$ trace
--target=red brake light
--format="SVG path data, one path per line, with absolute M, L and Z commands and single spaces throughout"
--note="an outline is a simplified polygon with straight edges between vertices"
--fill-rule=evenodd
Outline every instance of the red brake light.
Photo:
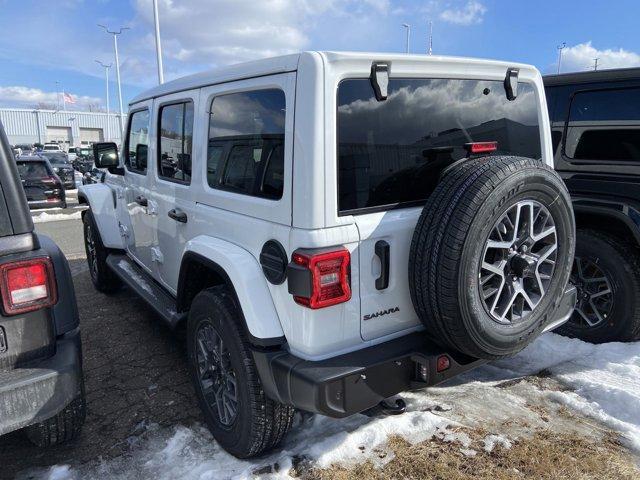
M 450 368 L 451 363 L 449 357 L 446 355 L 441 355 L 437 358 L 437 362 L 436 369 L 438 373 L 440 373 Z
M 55 304 L 57 300 L 57 295 L 53 272 L 53 267 L 49 258 L 38 258 L 36 259 L 9 263 L 0 265 L 0 287 L 2 295 L 3 312 L 8 316 L 40 309 Z
M 492 141 L 490 142 L 474 142 L 465 144 L 465 147 L 470 154 L 474 154 L 485 153 L 489 152 L 496 151 L 498 143 L 497 141 Z
M 349 277 L 350 254 L 347 249 L 335 251 L 312 254 L 294 252 L 292 256 L 293 263 L 308 270 L 310 274 L 310 296 L 294 295 L 294 300 L 298 303 L 313 309 L 323 308 L 348 301 L 351 297 L 351 293 Z

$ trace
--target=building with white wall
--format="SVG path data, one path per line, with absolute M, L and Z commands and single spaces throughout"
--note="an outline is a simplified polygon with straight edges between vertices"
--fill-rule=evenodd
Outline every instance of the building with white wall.
M 63 111 L 28 109 L 10 108 L 0 108 L 0 119 L 11 144 L 38 143 L 44 143 L 53 141 L 64 144 L 66 147 L 86 145 L 90 143 L 101 141 L 112 141 L 121 144 L 121 123 L 118 114 L 111 114 L 81 111 Z

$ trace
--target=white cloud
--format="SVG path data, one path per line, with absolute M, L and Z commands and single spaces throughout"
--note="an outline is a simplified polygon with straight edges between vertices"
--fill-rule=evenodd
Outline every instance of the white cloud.
M 439 18 L 443 21 L 459 25 L 465 26 L 482 23 L 484 15 L 488 9 L 483 4 L 475 0 L 469 0 L 467 3 L 459 8 L 452 8 L 444 10 L 440 13 Z
M 0 104 L 24 108 L 32 108 L 39 104 L 54 105 L 58 104 L 58 93 L 54 92 L 46 92 L 40 89 L 23 86 L 0 86 Z M 67 104 L 69 109 L 85 109 L 90 105 L 94 106 L 102 104 L 102 99 L 89 96 L 78 96 L 71 94 L 76 103 L 74 104 Z M 60 105 L 62 105 L 62 101 L 60 96 Z
M 594 59 L 598 57 L 598 68 L 605 69 L 619 68 L 640 66 L 640 54 L 625 50 L 621 48 L 617 50 L 611 49 L 600 50 L 592 46 L 592 41 L 565 48 L 562 53 L 562 61 L 561 68 L 562 72 L 578 71 L 582 71 L 593 68 L 594 64 Z
M 265 0 L 261 1 L 249 0 L 161 0 L 159 4 L 163 52 L 166 59 L 168 77 L 183 75 L 185 63 L 191 67 L 198 66 L 202 68 L 233 63 L 299 51 L 309 47 L 311 43 L 310 34 L 320 23 L 328 36 L 345 34 L 331 19 L 353 19 L 352 29 L 372 16 L 388 13 L 391 8 L 389 0 Z M 137 22 L 145 25 L 141 28 L 151 32 L 153 17 L 152 0 L 135 0 L 134 7 L 137 13 Z M 149 53 L 154 49 L 153 37 L 147 34 L 141 43 Z

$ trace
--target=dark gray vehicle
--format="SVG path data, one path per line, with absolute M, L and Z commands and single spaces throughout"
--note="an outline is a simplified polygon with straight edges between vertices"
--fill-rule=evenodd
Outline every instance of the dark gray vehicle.
M 577 228 L 576 252 L 572 280 L 578 289 L 578 302 L 572 318 L 557 332 L 595 343 L 640 340 L 640 68 L 628 68 L 545 76 L 544 82 L 551 123 L 555 167 L 565 181 L 572 198 Z
M 40 154 L 48 159 L 55 173 L 62 181 L 65 189 L 76 189 L 74 168 L 66 153 L 62 152 L 50 152 L 48 151 Z
M 35 233 L 17 167 L 3 129 L 0 124 L 0 395 L 0 435 L 23 428 L 30 439 L 39 446 L 49 446 L 69 440 L 78 435 L 85 419 L 85 404 L 79 319 L 73 285 L 68 263 L 59 248 L 49 238 Z

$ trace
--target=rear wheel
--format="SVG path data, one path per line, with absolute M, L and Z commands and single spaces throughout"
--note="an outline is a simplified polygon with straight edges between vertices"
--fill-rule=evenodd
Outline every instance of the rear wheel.
M 239 458 L 256 456 L 278 445 L 291 427 L 294 411 L 293 407 L 281 404 L 268 398 L 264 393 L 248 343 L 238 322 L 243 321 L 230 292 L 225 287 L 215 287 L 200 292 L 194 300 L 189 314 L 187 334 L 189 367 L 199 403 L 208 426 L 217 442 L 230 453 Z
M 104 293 L 110 293 L 116 291 L 121 285 L 121 281 L 108 266 L 106 261 L 109 251 L 103 244 L 93 214 L 91 210 L 87 210 L 83 216 L 84 237 L 85 243 L 85 250 L 91 278 L 94 285 L 97 290 Z
M 577 286 L 578 296 L 576 307 L 570 320 L 555 332 L 594 343 L 618 341 L 635 341 L 640 339 L 640 253 L 636 247 L 615 236 L 593 230 L 579 230 L 577 237 L 576 253 L 572 275 L 572 282 Z
M 569 195 L 560 177 L 540 161 L 518 157 L 486 157 L 467 161 L 453 166 L 442 179 L 427 202 L 415 230 L 410 252 L 409 281 L 415 310 L 427 329 L 428 334 L 441 344 L 478 358 L 492 359 L 515 354 L 533 340 L 552 319 L 561 299 L 569 277 L 574 250 L 575 228 Z
M 30 426 L 26 428 L 26 433 L 31 442 L 40 447 L 47 447 L 57 445 L 74 439 L 78 437 L 80 433 L 86 417 L 86 403 L 85 399 L 84 386 L 82 386 L 80 395 L 55 416 L 42 422 Z

